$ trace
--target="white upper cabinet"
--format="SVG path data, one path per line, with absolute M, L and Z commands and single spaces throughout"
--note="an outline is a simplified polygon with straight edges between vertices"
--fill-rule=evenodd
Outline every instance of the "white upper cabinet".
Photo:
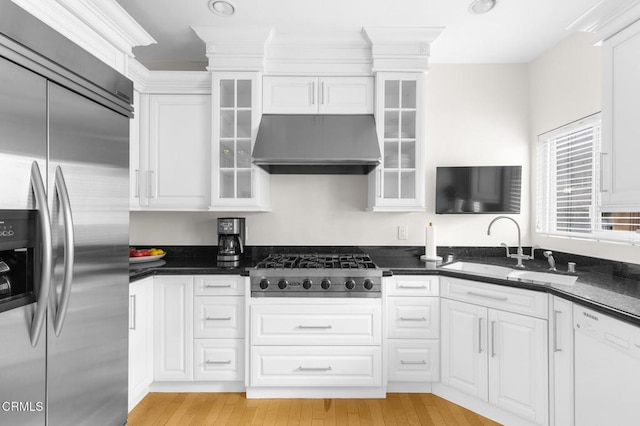
M 245 211 L 258 210 L 269 210 L 269 176 L 265 171 L 252 164 L 251 156 L 261 117 L 260 106 L 261 81 L 259 73 L 249 72 L 212 72 L 213 119 L 212 158 L 211 199 L 211 210 Z
M 637 160 L 640 156 L 640 127 L 637 116 L 640 109 L 640 20 L 603 42 L 604 71 L 604 85 L 602 155 L 602 185 L 601 200 L 604 210 L 618 210 L 627 211 L 640 209 L 640 181 L 637 177 Z
M 210 166 L 207 160 L 210 155 L 210 95 L 151 95 L 150 99 L 149 136 L 149 173 L 148 178 L 149 206 L 185 209 L 195 209 L 206 208 L 209 202 L 209 186 Z
M 209 207 L 210 189 L 209 185 L 211 172 L 210 163 L 211 96 L 202 94 L 143 94 L 136 96 L 139 119 L 132 123 L 131 131 L 136 133 L 131 148 L 131 209 L 172 210 L 205 210 Z
M 374 82 L 373 77 L 360 76 L 354 77 L 273 76 L 266 76 L 262 79 L 264 84 L 263 95 L 263 113 L 269 114 L 373 114 Z
M 369 175 L 369 210 L 378 211 L 425 211 L 424 178 L 424 97 L 423 93 L 424 73 L 396 73 L 378 72 L 376 78 L 376 123 L 379 143 L 383 159 L 382 165 Z

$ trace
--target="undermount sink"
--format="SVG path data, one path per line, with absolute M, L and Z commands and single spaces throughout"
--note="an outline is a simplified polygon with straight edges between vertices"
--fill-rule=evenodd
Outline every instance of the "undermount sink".
M 514 271 L 512 268 L 485 264 L 461 261 L 460 261 L 442 266 L 443 269 L 455 270 L 465 272 L 484 274 L 496 276 L 506 277 L 510 273 Z
M 508 274 L 506 278 L 512 278 L 530 280 L 555 284 L 571 285 L 575 283 L 578 277 L 574 276 L 554 274 L 550 273 L 530 271 L 516 270 Z
M 576 282 L 577 276 L 564 275 L 542 272 L 523 270 L 519 270 L 507 267 L 463 261 L 459 261 L 450 264 L 444 265 L 440 268 L 451 270 L 500 277 L 507 279 L 518 279 L 535 281 L 553 284 L 571 285 Z

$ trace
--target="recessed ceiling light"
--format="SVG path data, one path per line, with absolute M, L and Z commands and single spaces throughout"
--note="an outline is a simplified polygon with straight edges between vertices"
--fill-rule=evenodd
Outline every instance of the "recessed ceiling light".
M 475 14 L 483 14 L 488 12 L 496 6 L 496 0 L 474 0 L 470 5 L 468 9 L 470 13 Z
M 232 16 L 235 12 L 235 5 L 228 1 L 224 0 L 209 0 L 209 7 L 212 12 L 220 16 L 227 17 Z

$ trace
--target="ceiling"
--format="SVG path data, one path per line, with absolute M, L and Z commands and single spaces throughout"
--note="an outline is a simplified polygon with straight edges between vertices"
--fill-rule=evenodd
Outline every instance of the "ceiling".
M 158 43 L 134 48 L 135 57 L 150 69 L 204 69 L 206 63 L 204 43 L 194 33 L 190 26 L 243 27 L 272 27 L 279 31 L 359 31 L 366 26 L 446 27 L 432 45 L 430 61 L 438 63 L 527 63 L 568 36 L 567 26 L 602 0 L 498 0 L 495 8 L 485 15 L 473 15 L 468 12 L 469 0 L 230 0 L 236 7 L 236 13 L 230 17 L 220 17 L 210 12 L 207 0 L 116 0 Z

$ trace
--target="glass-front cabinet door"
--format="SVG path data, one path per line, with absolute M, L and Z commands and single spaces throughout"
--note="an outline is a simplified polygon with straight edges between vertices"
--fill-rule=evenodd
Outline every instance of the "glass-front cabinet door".
M 375 211 L 424 211 L 424 161 L 423 157 L 424 129 L 423 73 L 393 73 L 379 72 L 376 77 L 376 118 L 378 138 L 383 159 L 382 163 L 370 176 L 370 185 L 369 208 Z
M 213 166 L 212 187 L 212 210 L 232 210 L 237 211 L 268 210 L 268 174 L 258 167 L 252 164 L 251 155 L 261 116 L 259 97 L 261 93 L 259 73 L 245 72 L 232 73 L 214 72 L 212 80 L 213 116 L 213 137 L 212 162 Z

